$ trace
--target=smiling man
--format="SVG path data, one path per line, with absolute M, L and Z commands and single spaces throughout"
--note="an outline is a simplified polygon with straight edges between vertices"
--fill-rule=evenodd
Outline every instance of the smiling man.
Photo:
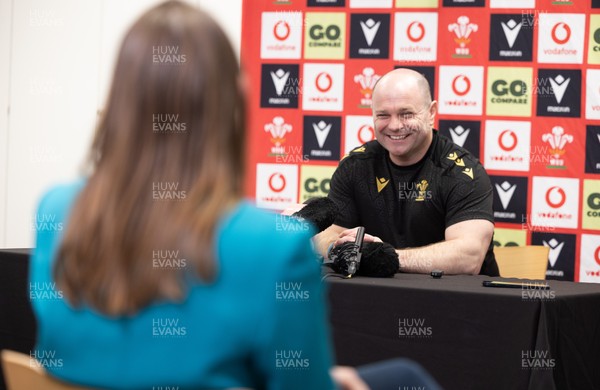
M 494 256 L 491 241 L 493 233 L 492 187 L 487 173 L 475 157 L 433 129 L 438 103 L 432 100 L 427 80 L 420 73 L 407 69 L 395 69 L 382 77 L 374 88 L 372 102 L 376 139 L 356 148 L 341 161 L 332 178 L 329 196 L 337 205 L 340 212 L 333 225 L 315 237 L 317 248 L 325 257 L 332 247 L 347 241 L 355 241 L 356 227 L 364 226 L 366 230 L 365 241 L 383 241 L 392 244 L 398 253 L 401 272 L 426 273 L 438 268 L 448 274 L 475 274 L 498 275 L 498 268 Z

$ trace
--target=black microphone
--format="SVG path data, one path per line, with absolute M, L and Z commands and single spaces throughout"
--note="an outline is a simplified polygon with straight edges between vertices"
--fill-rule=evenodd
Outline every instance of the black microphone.
M 335 203 L 330 199 L 326 197 L 314 197 L 305 201 L 306 206 L 291 215 L 301 220 L 307 220 L 317 227 L 318 232 L 321 232 L 334 223 L 338 213 L 338 209 Z
M 353 249 L 350 255 L 348 262 L 348 278 L 350 278 L 356 273 L 360 266 L 361 256 L 362 258 L 362 253 L 361 253 L 364 237 L 365 232 L 365 228 L 361 226 L 362 227 L 358 227 L 355 240 Z
M 365 231 L 364 227 L 357 227 L 356 237 L 354 242 L 346 242 L 333 248 L 329 254 L 329 262 L 325 264 L 330 264 L 334 270 L 347 278 L 351 278 L 360 268 L 360 264 L 362 256 L 361 252 L 364 238 Z

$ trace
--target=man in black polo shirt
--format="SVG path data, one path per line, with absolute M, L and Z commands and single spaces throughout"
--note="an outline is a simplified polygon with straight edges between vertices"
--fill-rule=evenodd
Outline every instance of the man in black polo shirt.
M 395 69 L 382 77 L 374 88 L 372 102 L 376 139 L 355 149 L 341 161 L 332 178 L 329 196 L 337 205 L 340 212 L 334 224 L 317 236 L 315 242 L 319 251 L 325 256 L 332 247 L 347 241 L 354 241 L 357 226 L 365 226 L 365 241 L 383 241 L 392 244 L 398 251 L 401 272 L 426 273 L 438 268 L 448 274 L 475 274 L 498 275 L 498 268 L 494 256 L 491 241 L 493 234 L 492 187 L 488 176 L 481 164 L 467 151 L 433 129 L 438 102 L 432 100 L 428 83 L 422 75 L 409 69 Z

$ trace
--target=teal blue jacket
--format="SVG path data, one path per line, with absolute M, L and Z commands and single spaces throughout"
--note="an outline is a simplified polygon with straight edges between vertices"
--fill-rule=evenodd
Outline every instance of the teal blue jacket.
M 220 222 L 215 237 L 218 271 L 215 281 L 207 285 L 200 280 L 191 282 L 188 295 L 182 303 L 158 301 L 131 316 L 109 317 L 88 306 L 74 307 L 66 300 L 53 281 L 52 268 L 61 237 L 67 226 L 69 211 L 84 183 L 80 182 L 53 188 L 41 200 L 36 217 L 36 244 L 30 268 L 30 297 L 38 323 L 37 344 L 31 355 L 54 376 L 70 382 L 102 388 L 127 389 L 209 389 L 245 386 L 260 389 L 330 389 L 334 387 L 328 372 L 332 362 L 330 338 L 318 263 L 308 241 L 314 232 L 308 225 L 257 209 L 248 202 L 242 202 Z

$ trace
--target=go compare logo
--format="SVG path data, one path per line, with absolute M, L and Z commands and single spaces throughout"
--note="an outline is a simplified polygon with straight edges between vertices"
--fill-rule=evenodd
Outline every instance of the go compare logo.
M 301 168 L 300 180 L 301 184 L 300 191 L 300 202 L 303 202 L 313 197 L 318 197 L 327 196 L 329 192 L 331 179 L 336 168 L 335 166 L 326 166 L 304 165 Z
M 532 109 L 531 88 L 533 73 L 532 67 L 488 67 L 488 88 L 486 110 L 486 115 L 529 117 Z
M 306 12 L 306 22 L 304 52 L 305 59 L 345 59 L 346 25 L 346 13 L 340 12 Z
M 583 185 L 582 220 L 582 227 L 585 229 L 589 229 L 600 230 L 600 180 L 589 180 L 585 179 Z

